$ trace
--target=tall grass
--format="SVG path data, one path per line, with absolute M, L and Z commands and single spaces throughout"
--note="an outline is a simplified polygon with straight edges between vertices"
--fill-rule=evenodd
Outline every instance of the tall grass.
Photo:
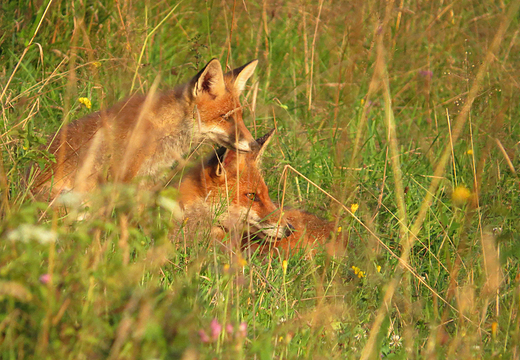
M 0 354 L 7 359 L 267 358 L 519 358 L 519 242 L 520 192 L 518 71 L 520 64 L 518 1 L 483 3 L 476 1 L 457 2 L 357 1 L 282 2 L 46 1 L 2 2 L 0 16 L 0 102 L 2 110 L 0 181 L 1 198 L 0 305 Z M 43 147 L 49 136 L 65 123 L 112 104 L 132 92 L 146 92 L 158 77 L 163 90 L 190 78 L 213 56 L 232 69 L 258 57 L 259 66 L 242 101 L 250 108 L 245 122 L 255 137 L 276 126 L 278 135 L 270 145 L 262 166 L 273 199 L 336 221 L 349 236 L 348 256 L 334 258 L 323 248 L 313 255 L 267 256 L 238 254 L 235 248 L 218 245 L 211 235 L 211 222 L 190 231 L 172 210 L 176 194 L 172 187 L 144 190 L 132 185 L 108 184 L 91 199 L 85 220 L 77 221 L 79 211 L 72 198 L 67 212 L 32 199 L 25 180 L 27 169 L 53 160 Z M 205 145 L 187 161 L 192 164 L 211 149 Z M 174 186 L 185 171 L 179 166 L 172 173 Z M 89 109 L 78 98 L 88 98 L 93 106 Z

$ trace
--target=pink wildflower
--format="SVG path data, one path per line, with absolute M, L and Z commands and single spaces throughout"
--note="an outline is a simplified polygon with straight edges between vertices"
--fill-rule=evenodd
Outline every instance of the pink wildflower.
M 205 331 L 201 329 L 200 331 L 199 329 L 199 334 L 200 340 L 204 343 L 208 343 L 210 342 L 210 338 L 208 336 L 205 332 Z
M 239 333 L 240 336 L 245 337 L 247 336 L 247 323 L 245 322 L 241 322 L 238 329 Z
M 49 283 L 51 279 L 51 275 L 49 274 L 44 274 L 39 277 L 39 281 L 43 284 L 47 284 Z
M 211 334 L 212 339 L 215 340 L 217 339 L 220 334 L 222 330 L 222 327 L 216 319 L 213 319 L 210 324 Z
M 419 70 L 419 75 L 420 75 L 426 78 L 431 79 L 433 76 L 433 72 L 429 70 L 421 70 L 420 72 Z

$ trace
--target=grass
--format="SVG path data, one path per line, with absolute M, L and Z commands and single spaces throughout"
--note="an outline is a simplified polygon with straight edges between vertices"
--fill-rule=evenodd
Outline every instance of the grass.
M 4 359 L 73 359 L 320 358 L 496 358 L 519 358 L 519 242 L 520 192 L 518 72 L 520 65 L 518 1 L 483 3 L 477 1 L 457 2 L 228 2 L 30 1 L 2 2 L 0 16 L 0 103 L 2 107 L 0 295 L 0 353 Z M 187 233 L 160 196 L 175 199 L 174 191 L 137 192 L 135 186 L 108 186 L 95 197 L 85 221 L 30 199 L 24 179 L 26 170 L 33 162 L 43 166 L 50 158 L 41 146 L 62 124 L 112 104 L 132 92 L 145 92 L 159 76 L 161 88 L 168 88 L 191 77 L 213 56 L 231 68 L 258 57 L 260 63 L 242 101 L 252 104 L 254 82 L 258 82 L 257 106 L 246 115 L 246 124 L 256 137 L 276 126 L 277 137 L 270 145 L 262 166 L 273 199 L 306 210 L 329 219 L 341 218 L 342 231 L 351 234 L 347 257 L 331 257 L 324 251 L 305 257 L 255 256 L 245 259 L 215 245 L 208 227 Z M 91 100 L 91 110 L 79 101 L 81 96 Z M 360 205 L 353 217 L 351 204 Z

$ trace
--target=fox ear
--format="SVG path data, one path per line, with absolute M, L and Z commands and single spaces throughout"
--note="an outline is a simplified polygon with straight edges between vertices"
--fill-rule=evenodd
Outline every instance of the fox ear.
M 234 165 L 236 166 L 237 157 L 237 153 L 233 150 L 223 148 L 225 149 L 225 150 L 223 154 L 218 157 L 218 164 L 216 172 L 217 176 L 223 176 L 224 174 L 224 170 L 230 170 Z
M 274 135 L 275 130 L 274 128 L 271 130 L 266 134 L 260 138 L 255 141 L 259 144 L 259 149 L 255 154 L 255 160 L 258 164 L 260 162 L 264 152 L 268 144 Z
M 247 81 L 252 75 L 258 63 L 258 60 L 254 60 L 240 67 L 233 70 L 226 74 L 226 76 L 231 76 L 234 80 L 233 85 L 237 92 L 240 93 L 245 89 L 245 85 Z
M 206 92 L 218 97 L 226 92 L 226 87 L 224 82 L 224 78 L 220 62 L 216 59 L 212 59 L 194 78 L 195 82 L 193 89 L 193 96 L 196 98 L 204 92 Z

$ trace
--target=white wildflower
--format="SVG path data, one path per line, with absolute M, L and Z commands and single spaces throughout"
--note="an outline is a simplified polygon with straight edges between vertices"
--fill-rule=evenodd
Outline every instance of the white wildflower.
M 23 224 L 14 230 L 10 231 L 7 235 L 7 239 L 12 241 L 16 241 L 27 242 L 33 240 L 43 244 L 57 241 L 57 233 L 51 230 L 46 229 L 40 226 L 29 224 Z

